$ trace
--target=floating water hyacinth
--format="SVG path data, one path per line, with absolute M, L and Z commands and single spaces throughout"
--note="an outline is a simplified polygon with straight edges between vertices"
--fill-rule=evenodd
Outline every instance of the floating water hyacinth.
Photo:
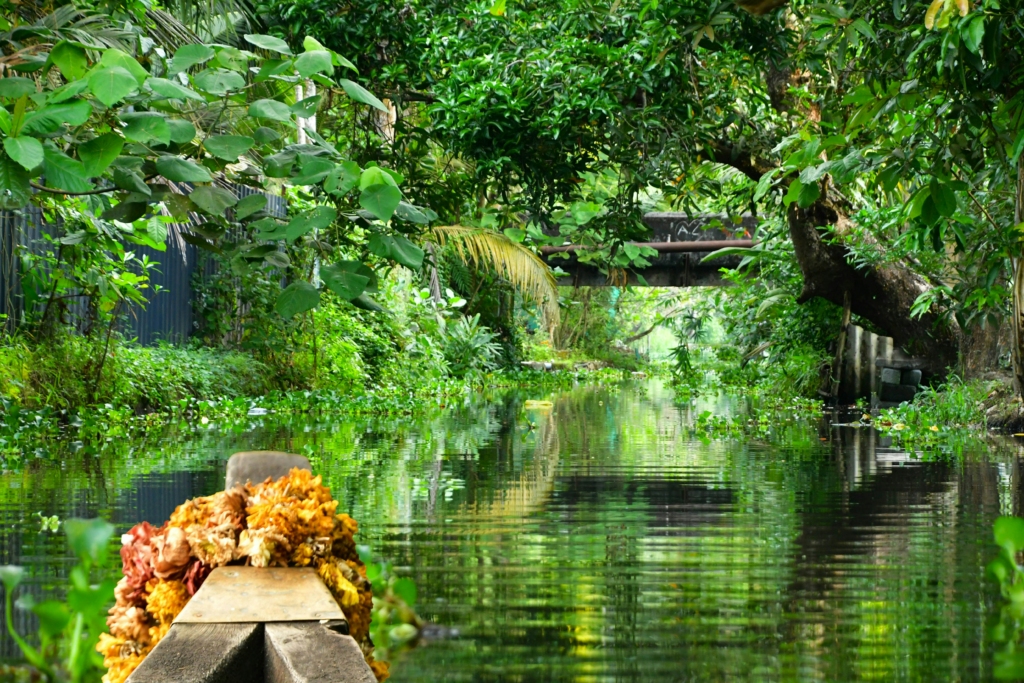
M 379 682 L 389 677 L 387 663 L 375 661 L 369 633 L 373 596 L 364 565 L 358 558 L 354 538 L 359 526 L 349 515 L 336 513 L 338 502 L 332 499 L 329 489 L 307 470 L 294 469 L 285 477 L 189 500 L 176 508 L 169 521 L 158 529 L 143 521 L 122 537 L 123 576 L 115 591 L 116 602 L 106 621 L 111 633 L 102 635 L 97 647 L 108 669 L 103 683 L 123 683 L 169 630 L 172 622 L 214 568 L 232 563 L 262 567 L 314 567 L 346 615 L 351 632 Z

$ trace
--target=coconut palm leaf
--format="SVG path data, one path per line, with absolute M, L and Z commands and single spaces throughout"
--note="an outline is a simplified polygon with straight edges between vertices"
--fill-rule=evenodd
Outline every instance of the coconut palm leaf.
M 457 225 L 432 227 L 429 238 L 441 246 L 450 246 L 454 254 L 468 265 L 492 269 L 511 284 L 525 296 L 535 301 L 541 306 L 548 324 L 555 325 L 559 319 L 558 297 L 555 278 L 546 264 L 533 252 L 502 234 L 488 230 Z

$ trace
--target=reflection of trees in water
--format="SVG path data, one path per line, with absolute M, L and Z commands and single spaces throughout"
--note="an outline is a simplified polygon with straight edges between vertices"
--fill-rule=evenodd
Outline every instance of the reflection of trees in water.
M 989 538 L 991 524 L 1001 506 L 998 465 L 986 460 L 914 462 L 895 453 L 877 452 L 874 431 L 838 430 L 833 463 L 820 463 L 811 486 L 797 501 L 799 522 L 792 559 L 793 575 L 785 591 L 783 640 L 794 644 L 801 666 L 827 680 L 853 677 L 855 668 L 896 679 L 928 671 L 960 672 L 968 677 L 989 678 L 990 662 L 984 651 L 987 611 L 982 571 L 991 554 L 985 544 L 974 540 Z

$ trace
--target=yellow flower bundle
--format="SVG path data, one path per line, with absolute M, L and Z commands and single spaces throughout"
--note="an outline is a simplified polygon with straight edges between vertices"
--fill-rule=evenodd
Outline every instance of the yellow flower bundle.
M 294 469 L 285 477 L 223 491 L 210 496 L 192 499 L 177 507 L 167 523 L 159 529 L 142 522 L 122 537 L 123 576 L 115 591 L 116 602 L 106 621 L 110 632 L 102 635 L 97 647 L 108 669 L 103 683 L 123 683 L 168 631 L 173 621 L 215 566 L 230 565 L 315 567 L 349 621 L 350 631 L 379 682 L 389 677 L 387 663 L 375 661 L 369 635 L 372 592 L 353 540 L 358 524 L 348 515 L 335 513 L 338 505 L 320 479 L 306 470 Z

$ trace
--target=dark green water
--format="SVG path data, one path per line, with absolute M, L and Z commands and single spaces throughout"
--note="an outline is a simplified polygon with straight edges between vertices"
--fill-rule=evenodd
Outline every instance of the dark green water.
M 309 454 L 347 510 L 360 521 L 362 539 L 417 581 L 421 615 L 444 628 L 437 637 L 392 659 L 395 683 L 426 681 L 982 681 L 991 679 L 991 655 L 986 633 L 996 597 L 982 570 L 992 555 L 990 523 L 999 513 L 1020 512 L 1019 467 L 1014 453 L 974 453 L 954 462 L 924 462 L 876 445 L 874 434 L 809 422 L 781 424 L 753 440 L 703 441 L 689 435 L 694 416 L 707 408 L 722 414 L 734 408 L 727 400 L 677 408 L 668 389 L 654 381 L 624 388 L 586 387 L 552 396 L 516 393 L 470 403 L 423 419 L 363 419 L 317 423 L 258 417 L 242 425 L 194 425 L 136 442 L 115 439 L 99 448 L 74 444 L 4 472 L 0 500 L 0 562 L 30 566 L 36 592 L 56 584 L 66 569 L 62 537 L 40 532 L 36 511 L 67 517 L 102 515 L 126 528 L 141 518 L 159 524 L 182 499 L 219 489 L 226 459 L 234 450 L 272 448 Z M 554 407 L 526 410 L 525 399 L 552 399 Z

